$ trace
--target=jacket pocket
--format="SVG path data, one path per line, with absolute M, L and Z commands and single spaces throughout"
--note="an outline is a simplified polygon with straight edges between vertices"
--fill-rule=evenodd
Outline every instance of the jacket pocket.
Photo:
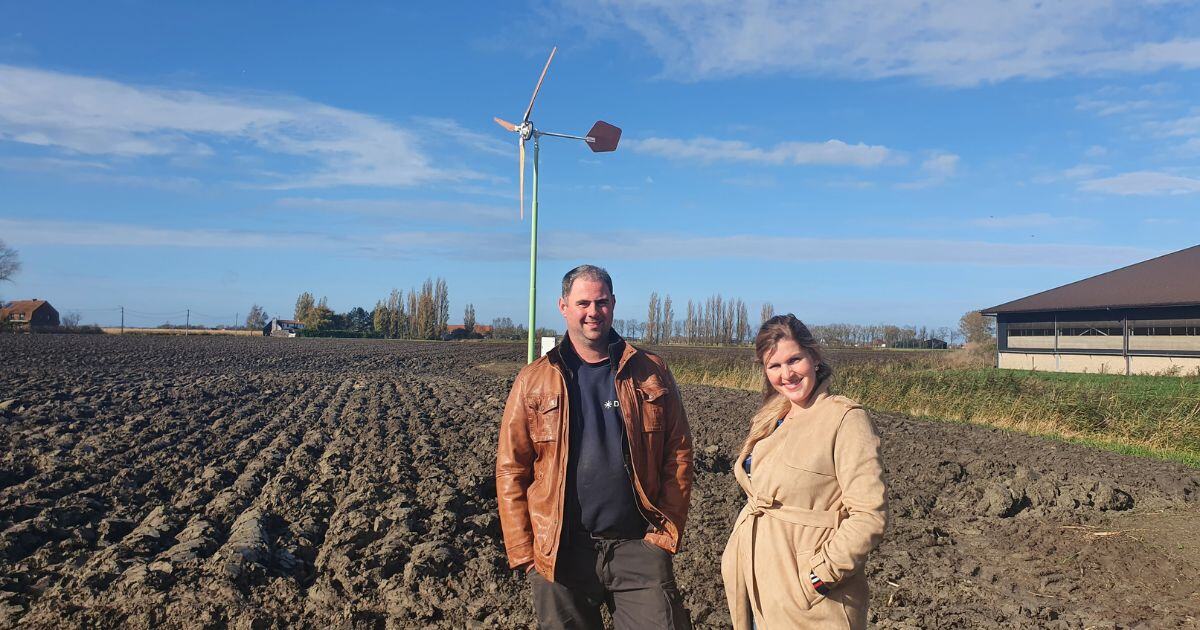
M 542 395 L 534 394 L 526 397 L 526 402 L 529 434 L 532 441 L 537 442 L 551 442 L 558 440 L 562 412 L 559 395 L 555 394 Z
M 641 387 L 637 389 L 640 406 L 643 432 L 661 432 L 665 430 L 665 406 L 667 389 L 652 382 L 647 382 Z

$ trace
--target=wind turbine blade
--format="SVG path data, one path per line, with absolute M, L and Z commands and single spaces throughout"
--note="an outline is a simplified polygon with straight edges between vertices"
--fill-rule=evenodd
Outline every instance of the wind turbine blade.
M 522 119 L 523 123 L 528 121 L 536 98 L 547 72 L 551 62 L 556 52 L 557 48 L 555 45 L 552 50 L 537 83 L 529 104 Z
M 519 191 L 520 214 L 521 221 L 523 219 L 523 212 L 524 204 L 523 200 L 524 186 L 525 154 L 525 141 L 522 135 L 519 140 L 519 156 L 520 162 L 519 181 L 520 193 Z
M 498 124 L 504 128 L 509 131 L 517 131 L 517 126 L 509 122 L 494 116 L 494 121 Z

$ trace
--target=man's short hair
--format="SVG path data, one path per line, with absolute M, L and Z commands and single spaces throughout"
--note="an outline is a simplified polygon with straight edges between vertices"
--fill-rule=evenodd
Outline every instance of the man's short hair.
M 595 281 L 602 282 L 606 285 L 610 295 L 615 295 L 611 278 L 608 272 L 603 268 L 587 264 L 583 264 L 571 270 L 564 275 L 562 282 L 562 298 L 567 298 L 575 280 L 581 277 Z

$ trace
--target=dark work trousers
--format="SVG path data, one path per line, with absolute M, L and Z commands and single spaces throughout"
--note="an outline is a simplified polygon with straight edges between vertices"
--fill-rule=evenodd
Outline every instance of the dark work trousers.
M 572 534 L 570 543 L 560 549 L 557 566 L 558 582 L 549 582 L 536 571 L 530 571 L 535 609 L 541 630 L 603 630 L 600 605 L 608 605 L 616 630 L 648 630 L 657 629 L 682 630 L 691 628 L 690 620 L 675 582 L 671 554 L 641 539 L 592 539 L 586 534 Z

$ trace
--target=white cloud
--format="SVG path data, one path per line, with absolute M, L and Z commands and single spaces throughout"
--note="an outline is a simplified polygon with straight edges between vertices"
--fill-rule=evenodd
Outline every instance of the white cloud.
M 1143 99 L 1139 100 L 1117 101 L 1103 100 L 1081 97 L 1078 102 L 1076 109 L 1083 111 L 1092 111 L 1098 116 L 1103 117 L 1145 110 L 1153 107 L 1157 102 Z
M 1120 195 L 1174 195 L 1200 193 L 1200 179 L 1149 171 L 1140 171 L 1120 174 L 1112 177 L 1087 180 L 1080 183 L 1080 190 L 1097 192 Z
M 1174 120 L 1154 122 L 1148 124 L 1149 128 L 1158 135 L 1169 137 L 1192 136 L 1200 136 L 1200 115 L 1189 115 Z
M 546 231 L 540 237 L 539 256 L 546 260 L 609 259 L 658 260 L 731 259 L 765 260 L 772 251 L 798 251 L 809 261 L 872 261 L 902 264 L 1012 266 L 1058 266 L 1079 267 L 1127 264 L 1159 253 L 1130 247 L 1053 244 L 1023 244 L 925 239 L 799 237 L 750 235 L 703 236 L 680 233 L 613 232 L 585 233 Z M 130 224 L 0 219 L 0 231 L 11 245 L 143 247 L 246 248 L 282 248 L 360 256 L 415 259 L 422 258 L 499 261 L 521 261 L 528 256 L 528 237 L 523 231 L 405 231 L 366 236 L 337 237 L 313 233 L 164 228 Z
M 1030 213 L 1004 216 L 991 216 L 970 221 L 973 226 L 991 229 L 1022 229 L 1056 227 L 1083 227 L 1093 224 L 1090 220 L 1081 217 L 1065 216 L 1057 216 L 1046 213 Z
M 815 0 L 804 2 L 776 0 L 680 3 L 663 0 L 607 0 L 599 3 L 563 0 L 575 9 L 581 22 L 597 31 L 620 29 L 635 32 L 663 62 L 666 76 L 691 80 L 775 72 L 862 79 L 912 77 L 938 84 L 962 86 L 1013 79 L 1128 72 L 1149 72 L 1167 68 L 1200 68 L 1200 42 L 1187 27 L 1196 12 L 1193 4 L 1173 3 L 1169 10 L 1138 0 L 1067 0 L 1049 3 L 1038 0 Z
M 228 248 L 246 248 L 251 249 L 268 248 L 325 249 L 342 241 L 338 238 L 316 234 L 192 228 L 168 228 L 131 224 L 113 223 L 0 219 L 0 233 L 4 233 L 8 242 L 26 245 L 128 247 L 175 247 L 223 249 Z
M 921 179 L 915 181 L 898 184 L 897 188 L 908 189 L 920 189 L 940 185 L 956 174 L 960 156 L 949 153 L 937 153 L 922 162 L 921 169 L 925 176 Z
M 756 147 L 746 142 L 702 137 L 691 139 L 681 139 L 652 137 L 643 139 L 631 139 L 626 141 L 626 147 L 636 152 L 674 159 L 709 163 L 721 161 L 731 161 L 783 165 L 838 165 L 864 167 L 873 167 L 889 162 L 903 161 L 903 157 L 884 146 L 859 143 L 851 145 L 839 140 L 831 140 L 824 142 L 782 142 L 770 147 Z
M 332 214 L 349 214 L 440 223 L 497 223 L 517 220 L 518 215 L 517 208 L 465 202 L 454 202 L 434 200 L 354 199 L 335 199 L 290 197 L 277 200 L 276 205 L 289 210 L 311 211 Z
M 748 235 L 716 236 L 712 237 L 681 234 L 663 234 L 621 233 L 599 238 L 583 234 L 555 233 L 539 245 L 539 253 L 555 259 L 672 259 L 721 258 L 762 260 L 768 256 L 765 252 L 782 251 L 803 252 L 805 259 L 811 261 L 872 261 L 908 264 L 960 264 L 1008 266 L 1083 266 L 1127 264 L 1151 256 L 1153 252 L 1127 247 L 1054 244 L 1021 244 L 923 239 L 859 238 L 820 238 Z
M 68 153 L 131 159 L 160 156 L 205 157 L 233 149 L 248 148 L 306 161 L 301 175 L 267 175 L 264 186 L 276 188 L 323 187 L 344 185 L 407 186 L 433 181 L 472 178 L 476 174 L 434 167 L 413 133 L 376 117 L 288 96 L 253 94 L 208 94 L 197 91 L 134 86 L 114 81 L 0 64 L 0 140 L 55 148 Z M 445 121 L 433 121 L 447 132 L 455 132 Z M 456 137 L 468 139 L 461 131 Z
M 1084 155 L 1085 157 L 1093 159 L 1103 157 L 1107 155 L 1108 151 L 1105 147 L 1098 145 L 1092 145 L 1085 150 Z
M 1187 156 L 1195 156 L 1200 155 L 1200 136 L 1191 138 L 1186 141 L 1175 150 L 1180 153 Z
M 1078 164 L 1076 165 L 1055 173 L 1045 174 L 1034 177 L 1032 181 L 1039 184 L 1047 184 L 1067 180 L 1078 180 L 1092 177 L 1109 168 L 1107 166 L 1094 164 Z
M 109 164 L 93 159 L 85 160 L 66 158 L 40 157 L 26 158 L 0 157 L 0 170 L 44 174 L 63 180 L 107 185 L 130 186 L 141 188 L 154 188 L 175 191 L 190 191 L 199 189 L 202 185 L 199 180 L 191 177 L 171 176 L 147 176 L 124 173 Z
M 451 119 L 426 117 L 416 117 L 415 121 L 427 128 L 431 132 L 441 137 L 480 152 L 503 156 L 517 156 L 517 149 L 515 141 L 511 144 L 502 142 L 495 134 L 490 135 L 468 129 Z

